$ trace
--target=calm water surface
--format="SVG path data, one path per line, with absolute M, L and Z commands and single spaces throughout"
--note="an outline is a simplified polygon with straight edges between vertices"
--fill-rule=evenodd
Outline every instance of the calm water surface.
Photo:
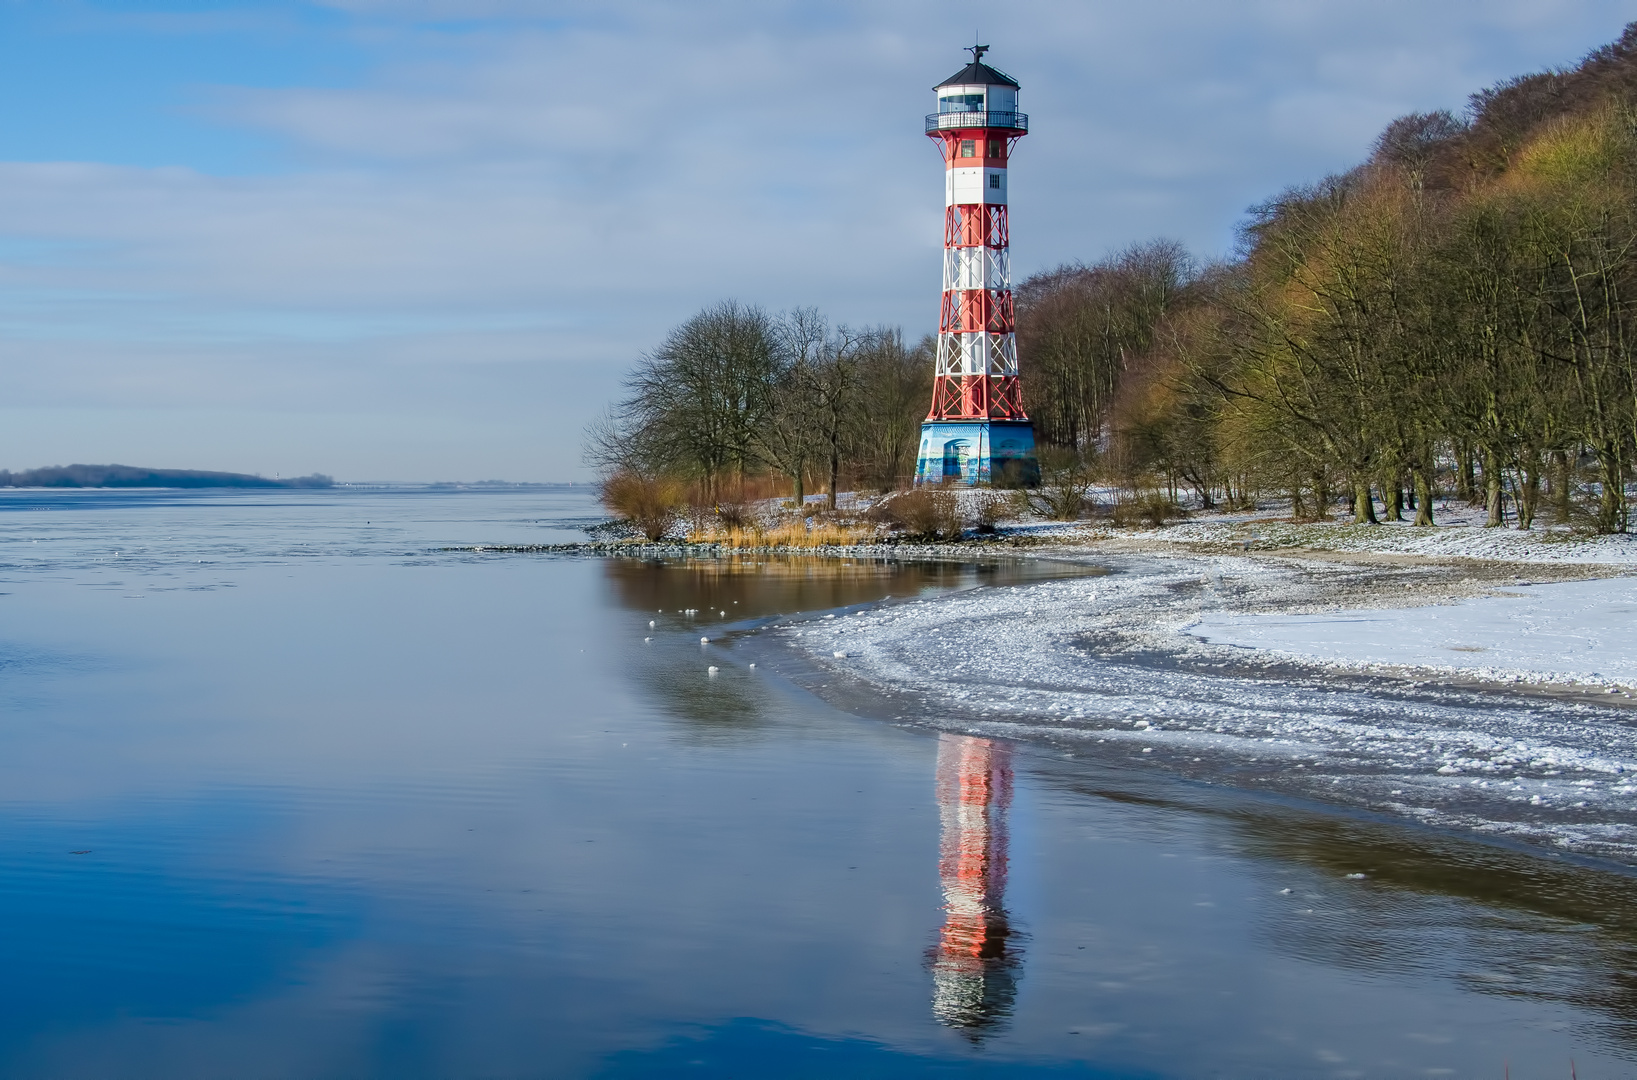
M 0 1074 L 9 1077 L 355 1077 L 1075 1075 L 1105 1077 L 1556 1076 L 1628 1077 L 1637 1058 L 1637 883 L 1618 869 L 1547 857 L 958 734 L 903 728 L 839 712 L 789 682 L 801 665 L 755 642 L 761 620 L 984 584 L 1046 569 L 783 561 L 683 564 L 439 552 L 442 546 L 568 541 L 599 514 L 581 492 L 344 492 L 270 493 L 0 493 Z

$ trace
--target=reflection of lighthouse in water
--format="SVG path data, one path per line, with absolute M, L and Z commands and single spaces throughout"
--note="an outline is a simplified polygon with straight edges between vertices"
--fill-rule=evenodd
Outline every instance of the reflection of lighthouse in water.
M 937 946 L 931 951 L 934 1017 L 976 1039 L 1009 1017 L 1016 992 L 1014 931 L 1010 928 L 1004 902 L 1008 855 L 1006 817 L 1011 795 L 1012 775 L 1008 749 L 986 739 L 948 734 L 940 736 L 937 769 L 937 794 L 941 815 L 940 873 L 946 917 Z

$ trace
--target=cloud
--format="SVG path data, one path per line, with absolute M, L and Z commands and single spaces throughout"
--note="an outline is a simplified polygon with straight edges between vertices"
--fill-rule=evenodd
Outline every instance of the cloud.
M 189 165 L 139 169 L 106 162 L 0 164 L 0 343 L 12 407 L 287 410 L 316 395 L 333 399 L 337 417 L 373 411 L 372 431 L 402 419 L 403 445 L 434 415 L 461 427 L 487 408 L 515 418 L 475 433 L 439 475 L 575 476 L 579 425 L 612 393 L 627 362 L 695 308 L 728 295 L 776 308 L 812 302 L 842 321 L 902 323 L 913 336 L 931 328 L 936 312 L 940 165 L 918 130 L 935 82 L 959 67 L 970 26 L 981 18 L 996 63 L 1019 76 L 1034 129 L 1015 162 L 1014 264 L 1023 272 L 1165 234 L 1208 254 L 1226 252 L 1245 206 L 1358 160 L 1384 122 L 1405 111 L 1456 106 L 1486 82 L 1577 56 L 1618 34 L 1623 14 L 1615 3 L 1294 3 L 1098 5 L 1020 0 L 999 20 L 980 4 L 571 3 L 330 0 L 331 19 L 299 22 L 301 34 L 342 36 L 370 65 L 334 86 L 309 81 L 186 85 L 193 111 L 234 139 L 251 132 L 277 149 L 276 168 L 226 177 Z M 337 458 L 285 467 L 354 475 L 356 443 L 340 420 L 305 437 Z M 219 427 L 200 419 L 199 460 L 171 464 L 216 467 Z M 44 464 L 0 435 L 0 465 Z M 234 466 L 280 472 L 284 461 L 234 462 Z

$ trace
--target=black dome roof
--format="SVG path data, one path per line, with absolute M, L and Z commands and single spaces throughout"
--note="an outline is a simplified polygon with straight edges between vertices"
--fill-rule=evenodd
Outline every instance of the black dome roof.
M 955 85 L 995 85 L 1015 87 L 1020 85 L 1015 79 L 984 63 L 975 61 L 969 64 L 954 75 L 935 86 L 934 89 Z

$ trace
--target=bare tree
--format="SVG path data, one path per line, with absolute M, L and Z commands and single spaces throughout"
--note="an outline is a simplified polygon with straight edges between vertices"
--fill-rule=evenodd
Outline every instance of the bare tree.
M 865 478 L 885 491 L 910 481 L 915 469 L 920 427 L 931 399 L 936 339 L 927 336 L 913 348 L 905 348 L 900 330 L 893 327 L 878 327 L 865 332 L 860 343 L 857 400 L 850 455 Z
M 670 470 L 695 475 L 703 480 L 708 496 L 716 498 L 724 474 L 756 461 L 756 432 L 773 408 L 773 390 L 779 369 L 779 351 L 773 321 L 760 309 L 725 301 L 702 311 L 671 331 L 657 349 L 642 358 L 625 381 L 628 396 L 616 407 L 613 419 L 598 427 L 598 458 L 609 459 L 623 454 L 640 458 L 649 470 Z M 610 439 L 626 445 L 617 453 L 607 446 Z

